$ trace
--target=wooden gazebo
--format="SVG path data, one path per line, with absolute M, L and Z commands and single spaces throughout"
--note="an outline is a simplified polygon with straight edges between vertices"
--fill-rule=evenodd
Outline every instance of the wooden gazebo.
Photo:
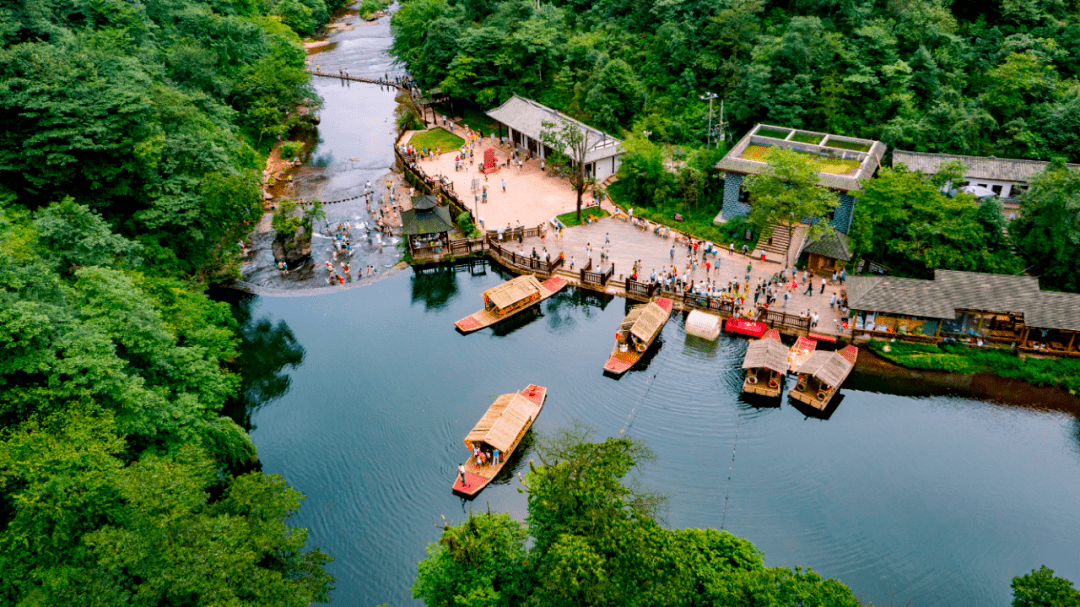
M 438 256 L 449 251 L 449 233 L 454 229 L 448 206 L 439 205 L 436 197 L 431 195 L 422 195 L 411 198 L 412 208 L 401 212 L 402 234 L 406 237 L 410 253 L 413 257 L 428 256 Z

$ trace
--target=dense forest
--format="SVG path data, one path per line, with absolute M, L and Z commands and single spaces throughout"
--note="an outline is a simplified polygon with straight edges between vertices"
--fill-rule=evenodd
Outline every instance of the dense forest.
M 260 473 L 252 440 L 224 411 L 228 403 L 243 403 L 238 356 L 243 332 L 228 304 L 212 302 L 204 293 L 207 277 L 233 275 L 238 239 L 261 214 L 260 175 L 268 148 L 300 123 L 296 105 L 319 103 L 311 89 L 297 32 L 311 32 L 338 3 L 321 0 L 145 0 L 45 0 L 0 5 L 0 478 L 0 603 L 7 605 L 305 605 L 328 598 L 333 579 L 323 570 L 329 556 L 305 547 L 307 532 L 286 524 L 302 497 L 280 477 Z M 271 369 L 299 356 L 293 346 L 281 360 L 258 362 Z
M 701 239 L 736 242 L 747 226 L 760 234 L 776 222 L 750 215 L 750 227 L 738 220 L 716 227 L 722 186 L 714 166 L 726 147 L 758 122 L 882 140 L 892 149 L 1053 160 L 1080 161 L 1080 4 L 1049 0 L 904 0 L 772 0 L 557 1 L 545 3 L 517 0 L 477 3 L 454 0 L 405 0 L 393 20 L 395 54 L 418 80 L 487 109 L 515 93 L 528 96 L 625 138 L 623 163 L 610 194 L 621 204 L 639 207 L 638 216 L 664 222 L 676 212 L 686 219 L 678 227 Z M 866 186 L 855 213 L 851 242 L 855 256 L 871 258 L 903 276 L 926 277 L 934 268 L 1001 273 L 1029 272 L 1040 277 L 1044 288 L 1080 292 L 1080 281 L 1072 270 L 1080 261 L 1080 182 L 1061 167 L 1045 174 L 1024 197 L 1021 218 L 1009 226 L 999 204 L 981 204 L 972 196 L 945 197 L 940 179 L 897 170 L 883 172 Z M 710 108 L 706 92 L 724 100 L 727 141 L 718 148 L 705 148 Z M 720 118 L 714 103 L 713 124 Z
M 459 0 L 406 0 L 394 18 L 395 52 L 419 81 L 488 107 L 518 92 L 617 133 L 620 129 L 650 130 L 654 141 L 673 143 L 704 142 L 708 104 L 699 97 L 709 91 L 724 99 L 731 131 L 739 136 L 757 121 L 877 139 L 891 146 L 909 150 L 1049 159 L 1055 155 L 1080 156 L 1080 5 L 1058 0 L 787 0 L 669 0 L 654 2 L 622 0 L 532 2 L 521 0 L 476 3 Z

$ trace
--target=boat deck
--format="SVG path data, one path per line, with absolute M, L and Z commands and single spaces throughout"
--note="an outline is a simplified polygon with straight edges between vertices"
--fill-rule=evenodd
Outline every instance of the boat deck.
M 816 349 L 817 340 L 806 337 L 799 337 L 795 344 L 791 348 L 788 358 L 789 372 L 793 373 L 797 373 L 802 364 L 811 357 Z
M 469 333 L 490 326 L 525 310 L 552 296 L 568 284 L 565 278 L 554 276 L 540 284 L 540 299 L 511 309 L 501 314 L 487 308 L 478 311 L 456 322 L 455 326 L 464 333 Z

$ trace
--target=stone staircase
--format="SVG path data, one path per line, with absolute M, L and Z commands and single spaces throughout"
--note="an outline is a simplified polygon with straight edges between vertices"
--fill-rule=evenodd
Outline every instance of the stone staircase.
M 788 231 L 786 227 L 779 224 L 771 224 L 766 230 L 758 244 L 758 249 L 777 256 L 782 259 L 787 252 L 790 246 Z

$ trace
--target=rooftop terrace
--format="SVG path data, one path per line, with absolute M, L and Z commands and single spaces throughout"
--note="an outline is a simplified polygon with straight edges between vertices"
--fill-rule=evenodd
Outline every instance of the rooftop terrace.
M 861 182 L 871 177 L 878 167 L 886 147 L 879 141 L 855 138 L 769 125 L 758 124 L 739 141 L 717 165 L 717 169 L 728 172 L 744 174 L 759 174 L 765 171 L 767 165 L 765 161 L 771 149 L 778 147 L 814 156 L 818 164 L 819 176 L 818 185 L 839 191 L 855 191 L 861 189 Z

